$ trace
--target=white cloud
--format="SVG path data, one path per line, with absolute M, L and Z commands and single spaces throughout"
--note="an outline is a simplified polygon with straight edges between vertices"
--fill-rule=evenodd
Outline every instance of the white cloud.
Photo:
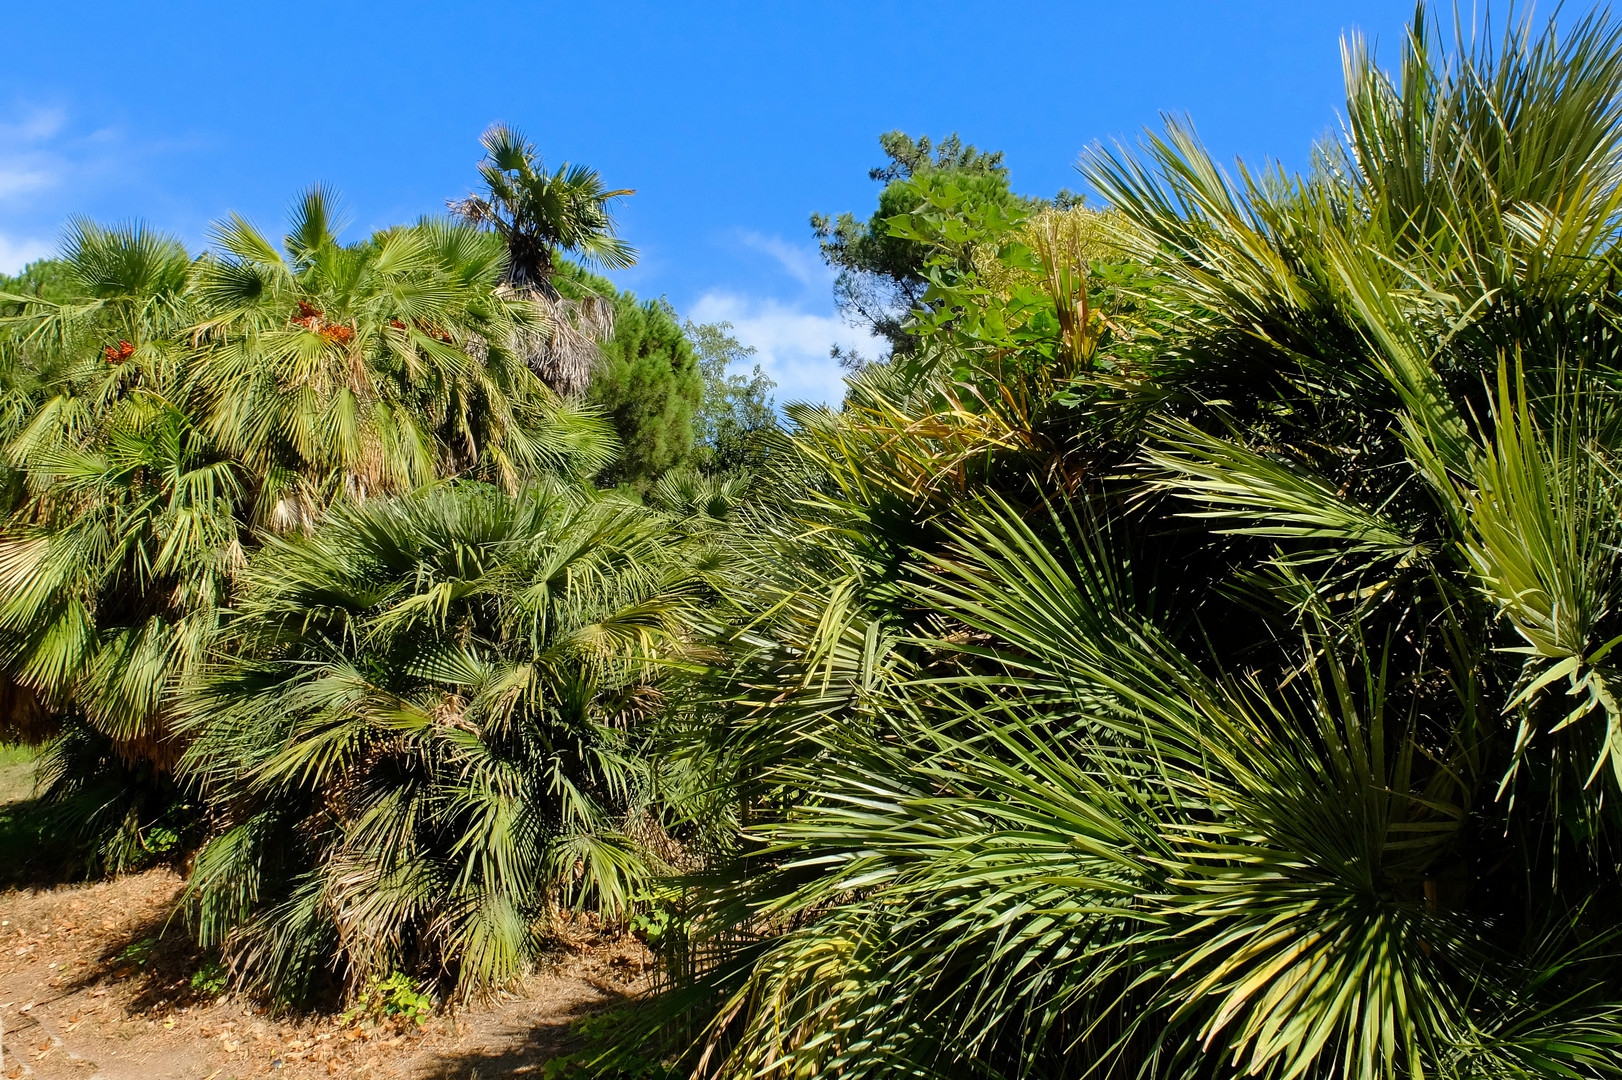
M 8 109 L 0 102 L 0 215 L 0 270 L 12 272 L 28 261 L 50 253 L 55 246 L 37 237 L 55 232 L 64 215 L 84 208 L 92 195 L 111 186 L 127 186 L 135 170 L 135 163 L 169 147 L 146 141 L 134 148 L 117 127 L 90 127 L 61 108 L 14 105 Z
M 0 178 L 0 200 L 12 200 L 27 193 L 55 187 L 67 172 L 67 164 L 52 144 L 62 128 L 65 117 L 59 109 L 33 109 L 15 123 L 0 124 Z
M 56 108 L 36 108 L 29 111 L 20 122 L 11 124 L 0 124 L 0 143 L 31 142 L 48 139 L 62 129 L 66 116 L 63 110 Z
M 16 274 L 28 263 L 52 253 L 53 245 L 46 241 L 33 239 L 23 239 L 15 240 L 0 234 L 0 274 Z
M 738 229 L 732 242 L 749 254 L 766 256 L 746 291 L 717 287 L 702 294 L 688 316 L 698 323 L 729 322 L 738 341 L 757 350 L 754 360 L 778 384 L 775 396 L 779 405 L 797 401 L 838 404 L 844 395 L 843 371 L 829 353 L 834 344 L 872 358 L 884 353 L 882 344 L 863 331 L 849 326 L 835 313 L 831 289 L 837 273 L 823 262 L 815 246 L 793 243 L 774 235 Z
M 41 168 L 30 169 L 0 168 L 0 199 L 51 186 L 56 177 L 54 173 Z
M 792 244 L 779 237 L 748 231 L 739 233 L 741 242 L 745 247 L 767 254 L 775 260 L 786 274 L 808 288 L 826 288 L 831 285 L 837 273 L 825 264 L 814 249 Z
M 880 353 L 880 343 L 863 331 L 847 326 L 837 315 L 815 313 L 802 304 L 789 304 L 773 298 L 752 297 L 724 291 L 712 291 L 699 298 L 690 316 L 696 323 L 731 322 L 738 341 L 757 350 L 756 361 L 777 384 L 776 397 L 779 404 L 802 401 L 836 404 L 843 398 L 843 373 L 828 351 L 836 344 L 871 357 Z
M 125 132 L 115 126 L 95 126 L 59 107 L 14 102 L 0 102 L 0 272 L 14 273 L 28 262 L 52 254 L 58 246 L 46 237 L 56 233 L 64 216 L 83 209 L 107 188 L 127 187 L 141 162 L 176 146 L 147 139 L 133 147 Z

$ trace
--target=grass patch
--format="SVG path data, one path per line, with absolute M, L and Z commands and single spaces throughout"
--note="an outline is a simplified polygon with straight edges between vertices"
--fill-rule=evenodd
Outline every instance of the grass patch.
M 38 748 L 26 746 L 0 744 L 0 805 L 32 799 L 34 795 L 36 764 L 40 752 Z

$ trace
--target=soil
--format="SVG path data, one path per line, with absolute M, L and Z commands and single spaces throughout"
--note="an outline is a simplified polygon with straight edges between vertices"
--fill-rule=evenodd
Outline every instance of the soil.
M 429 1017 L 425 1023 L 347 1021 L 340 1015 L 276 1016 L 249 999 L 193 987 L 193 978 L 206 964 L 172 914 L 185 882 L 171 869 L 156 869 L 99 883 L 0 891 L 0 1078 L 54 1080 L 238 1080 L 261 1075 L 296 1080 L 337 1075 L 415 1080 L 543 1074 L 545 1062 L 567 1050 L 571 1021 L 625 1000 L 644 988 L 650 957 L 636 939 L 595 940 L 564 950 L 513 994 L 487 1005 Z

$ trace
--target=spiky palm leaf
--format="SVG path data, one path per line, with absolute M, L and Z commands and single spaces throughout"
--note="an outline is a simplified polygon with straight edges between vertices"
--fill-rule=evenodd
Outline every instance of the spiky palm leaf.
M 599 359 L 598 346 L 612 335 L 613 307 L 601 296 L 565 297 L 552 283 L 560 255 L 572 254 L 591 265 L 621 269 L 635 264 L 637 251 L 617 236 L 610 204 L 634 191 L 606 189 L 597 171 L 565 163 L 552 173 L 546 172 L 533 146 L 516 128 L 496 123 L 480 137 L 487 154 L 480 167 L 486 190 L 448 204 L 454 215 L 474 226 L 492 231 L 505 243 L 508 257 L 503 275 L 518 295 L 548 317 L 545 333 L 531 332 L 518 342 L 520 353 L 538 375 L 561 394 L 584 390 Z
M 480 167 L 486 191 L 451 205 L 454 212 L 471 223 L 491 228 L 506 242 L 510 255 L 508 274 L 514 285 L 547 288 L 557 253 L 570 253 L 607 268 L 624 268 L 635 264 L 636 250 L 617 237 L 610 207 L 613 201 L 635 192 L 629 189 L 609 190 L 594 169 L 565 163 L 552 173 L 546 172 L 532 145 L 520 131 L 506 124 L 495 124 L 480 137 L 487 154 Z
M 1134 607 L 1116 555 L 1079 538 L 1057 546 L 1002 508 L 966 521 L 956 555 L 919 583 L 919 595 L 988 639 L 969 669 L 869 699 L 872 710 L 900 710 L 876 740 L 869 725 L 823 727 L 815 762 L 790 764 L 779 779 L 801 794 L 803 810 L 760 830 L 772 860 L 714 905 L 719 926 L 786 930 L 751 947 L 741 968 L 721 964 L 709 976 L 726 991 L 701 1071 L 729 1075 L 995 1075 L 1095 1071 L 1100 1075 L 1518 1075 L 1527 1067 L 1575 1075 L 1616 1074 L 1615 1007 L 1593 989 L 1609 965 L 1602 939 L 1585 946 L 1568 924 L 1563 962 L 1458 907 L 1445 870 L 1476 783 L 1464 743 L 1428 750 L 1373 663 L 1324 657 L 1306 680 L 1287 661 L 1275 684 L 1210 677 Z M 938 639 L 933 649 L 962 656 L 960 640 Z
M 919 349 L 946 348 L 903 407 L 870 424 L 858 385 L 849 416 L 804 416 L 790 507 L 738 542 L 755 592 L 731 730 L 783 751 L 753 754 L 739 819 L 758 822 L 696 925 L 707 945 L 685 952 L 670 1007 L 711 1018 L 688 1063 L 713 1075 L 1600 1076 L 1622 1072 L 1612 928 L 1600 913 L 1618 898 L 1616 790 L 1593 772 L 1612 736 L 1609 646 L 1615 627 L 1616 312 L 1607 288 L 1616 253 L 1617 35 L 1600 15 L 1557 40 L 1519 25 L 1503 40 L 1442 55 L 1416 25 L 1399 87 L 1349 50 L 1349 139 L 1304 180 L 1223 175 L 1185 128 L 1151 142 L 1147 164 L 1122 156 L 1094 160 L 1091 178 L 1114 202 L 1115 243 L 1142 264 L 1121 275 L 1155 323 L 1142 348 L 1112 346 L 1063 388 L 1048 431 L 1116 464 L 1067 487 L 972 429 L 989 411 L 946 404 L 950 378 L 995 402 L 1000 380 L 1057 357 L 1063 341 L 976 331 L 1024 317 L 969 283 L 955 317 Z M 1124 567 L 1127 548 L 1168 565 L 1159 595 Z M 867 619 L 881 664 L 839 663 Z M 1040 492 L 1062 507 L 1049 518 L 1026 508 Z M 987 489 L 1010 492 L 1010 504 L 965 499 Z
M 513 498 L 481 485 L 464 484 L 338 511 L 313 537 L 271 541 L 253 566 L 232 634 L 232 656 L 191 697 L 185 773 L 225 810 L 219 834 L 199 856 L 192 886 L 204 940 L 226 944 L 244 982 L 298 996 L 332 976 L 350 986 L 403 967 L 469 994 L 505 984 L 534 957 L 550 904 L 588 901 L 608 914 L 624 910 L 631 889 L 649 874 L 648 857 L 633 838 L 649 796 L 645 768 L 635 752 L 635 722 L 657 696 L 654 663 L 680 653 L 689 571 L 653 516 L 628 503 L 576 489 L 543 486 Z

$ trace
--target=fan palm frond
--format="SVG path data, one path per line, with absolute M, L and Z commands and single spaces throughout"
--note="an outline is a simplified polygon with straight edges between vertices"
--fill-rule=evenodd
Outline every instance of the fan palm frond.
M 553 904 L 590 902 L 608 915 L 625 910 L 631 891 L 651 873 L 650 857 L 627 833 L 650 796 L 646 767 L 614 703 L 657 679 L 659 661 L 681 655 L 691 588 L 680 555 L 647 511 L 586 489 L 541 486 L 511 498 L 483 485 L 462 484 L 339 510 L 312 536 L 273 540 L 252 566 L 233 628 L 234 655 L 200 685 L 188 710 L 185 772 L 231 810 L 231 820 L 199 858 L 192 889 L 201 931 L 236 956 L 244 979 L 281 992 L 307 994 L 322 970 L 337 970 L 349 986 L 406 967 L 468 995 L 509 983 L 536 954 Z

